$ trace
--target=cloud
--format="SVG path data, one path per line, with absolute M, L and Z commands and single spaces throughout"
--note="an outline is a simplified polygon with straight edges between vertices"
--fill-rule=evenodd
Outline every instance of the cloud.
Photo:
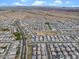
M 28 0 L 15 0 L 18 2 L 26 2 Z
M 60 6 L 64 3 L 63 2 L 62 0 L 55 0 L 51 3 L 49 3 L 49 6 Z
M 11 5 L 16 6 L 26 6 L 25 2 L 28 0 L 17 0 L 17 1 L 12 3 Z
M 79 5 L 71 5 L 71 7 L 79 7 Z
M 62 1 L 60 0 L 55 0 L 54 3 L 55 4 L 62 4 Z
M 66 4 L 69 4 L 71 2 L 69 1 L 65 1 Z
M 44 1 L 38 0 L 40 1 L 36 1 L 31 5 L 34 6 L 44 6 L 46 3 L 46 1 Z
M 63 0 L 55 0 L 51 3 L 49 3 L 49 6 L 63 6 L 67 5 L 71 3 L 71 1 L 65 0 L 67 1 Z
M 26 5 L 19 2 L 14 2 L 13 5 L 19 6 L 23 6 Z
M 21 2 L 26 2 L 26 0 L 21 0 Z

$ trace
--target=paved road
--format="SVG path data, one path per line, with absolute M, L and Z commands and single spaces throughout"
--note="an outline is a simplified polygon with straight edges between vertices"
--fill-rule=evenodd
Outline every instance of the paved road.
M 22 48 L 21 51 L 22 49 L 21 53 L 20 51 L 21 55 L 20 59 L 26 59 L 26 41 L 25 34 L 24 30 L 19 21 L 15 21 L 15 25 L 16 25 L 18 30 L 21 34 L 22 38 Z

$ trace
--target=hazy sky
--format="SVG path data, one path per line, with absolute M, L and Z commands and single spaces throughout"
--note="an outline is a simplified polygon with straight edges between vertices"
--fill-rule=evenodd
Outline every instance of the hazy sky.
M 69 7 L 79 7 L 79 0 L 0 0 L 0 6 L 59 6 L 64 7 L 62 6 L 66 7 L 64 6 Z

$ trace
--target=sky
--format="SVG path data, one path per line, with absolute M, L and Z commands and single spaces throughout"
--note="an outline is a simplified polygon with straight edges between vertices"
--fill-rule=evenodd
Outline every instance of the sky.
M 65 7 L 79 7 L 79 0 L 0 0 L 0 6 L 52 6 Z

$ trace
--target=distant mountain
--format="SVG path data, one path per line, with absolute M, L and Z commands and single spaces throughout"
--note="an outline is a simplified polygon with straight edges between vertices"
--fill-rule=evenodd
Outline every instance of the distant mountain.
M 40 7 L 36 6 L 9 6 L 5 7 L 0 7 L 0 11 L 9 10 L 33 10 L 31 9 L 36 10 L 42 10 L 46 11 L 55 10 L 64 11 L 75 12 L 79 12 L 79 7 L 42 7 L 38 6 Z

